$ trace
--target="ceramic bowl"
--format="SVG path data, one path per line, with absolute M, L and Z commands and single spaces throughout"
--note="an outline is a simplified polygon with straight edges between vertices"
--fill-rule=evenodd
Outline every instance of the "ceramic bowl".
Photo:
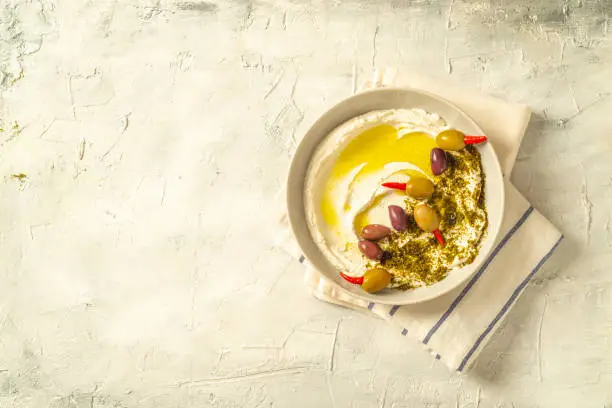
M 353 285 L 345 281 L 339 276 L 338 271 L 326 258 L 315 243 L 308 228 L 304 202 L 305 179 L 311 157 L 320 142 L 336 127 L 353 118 L 368 112 L 376 110 L 418 108 L 437 113 L 444 118 L 451 127 L 457 128 L 468 134 L 480 135 L 484 133 L 472 119 L 451 103 L 437 96 L 418 90 L 394 88 L 380 88 L 361 93 L 344 100 L 327 111 L 311 126 L 302 139 L 293 158 L 288 176 L 287 193 L 287 204 L 289 221 L 296 239 L 308 262 L 330 280 L 355 297 L 371 302 L 398 305 L 411 304 L 426 301 L 447 293 L 460 285 L 476 272 L 492 250 L 501 225 L 504 208 L 504 184 L 500 165 L 492 145 L 487 143 L 478 146 L 486 176 L 485 187 L 485 203 L 488 213 L 488 227 L 478 255 L 474 262 L 459 269 L 451 271 L 445 279 L 433 285 L 405 291 L 387 289 L 375 294 L 370 294 L 364 291 L 357 285 Z

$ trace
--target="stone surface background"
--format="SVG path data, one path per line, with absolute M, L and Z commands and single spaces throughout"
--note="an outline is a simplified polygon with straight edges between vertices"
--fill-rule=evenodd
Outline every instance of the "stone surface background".
M 111 407 L 597 407 L 612 406 L 612 284 L 611 177 L 609 157 L 612 147 L 612 43 L 608 24 L 611 0 L 506 0 L 322 1 L 0 0 L 0 393 L 0 407 L 106 408 Z M 468 376 L 457 376 L 376 318 L 323 304 L 311 298 L 301 287 L 302 267 L 273 245 L 279 198 L 290 156 L 302 131 L 327 107 L 346 96 L 377 66 L 388 65 L 427 71 L 504 98 L 529 104 L 535 112 L 512 177 L 519 190 L 567 235 L 559 251 L 528 289 Z

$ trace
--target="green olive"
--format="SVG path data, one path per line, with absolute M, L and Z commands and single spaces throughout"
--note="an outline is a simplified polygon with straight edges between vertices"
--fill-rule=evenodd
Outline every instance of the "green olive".
M 431 197 L 434 191 L 434 184 L 428 179 L 424 177 L 411 177 L 406 184 L 406 188 L 405 190 L 408 195 L 416 199 L 427 199 Z
M 414 217 L 415 221 L 419 227 L 424 231 L 428 232 L 432 232 L 438 229 L 440 221 L 437 213 L 430 207 L 425 204 L 418 204 L 414 210 Z
M 453 129 L 449 129 L 441 132 L 436 136 L 436 142 L 438 146 L 444 150 L 457 151 L 463 149 L 465 146 L 464 137 L 466 136 L 461 132 L 457 130 Z
M 371 293 L 375 293 L 380 291 L 387 287 L 390 282 L 391 278 L 391 274 L 384 268 L 376 267 L 377 268 L 368 269 L 363 276 L 364 280 L 361 286 L 366 292 Z

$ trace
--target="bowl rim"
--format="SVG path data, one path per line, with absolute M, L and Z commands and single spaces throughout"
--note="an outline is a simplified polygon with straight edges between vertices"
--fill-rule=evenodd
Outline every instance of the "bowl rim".
M 353 101 L 374 93 L 401 92 L 409 92 L 419 94 L 447 106 L 461 116 L 482 134 L 485 134 L 475 120 L 453 103 L 439 96 L 423 90 L 407 87 L 380 87 L 363 91 L 343 99 L 324 111 L 311 125 L 304 133 L 292 157 L 286 183 L 286 192 L 287 216 L 292 233 L 305 259 L 316 269 L 319 262 L 310 255 L 304 242 L 304 234 L 297 232 L 298 217 L 305 217 L 305 208 L 299 211 L 292 204 L 292 185 L 298 177 L 297 173 L 302 173 L 302 167 L 294 158 L 304 154 L 300 152 L 305 149 L 305 141 L 314 129 L 335 114 L 335 112 Z M 485 262 L 493 250 L 500 232 L 505 210 L 505 186 L 502 181 L 496 190 L 500 196 L 498 201 L 500 205 L 499 211 L 500 216 L 495 225 L 490 225 L 492 233 L 484 239 L 491 242 L 488 249 L 471 273 L 467 273 L 453 285 L 449 285 L 448 287 L 415 300 L 399 301 L 386 299 L 382 296 L 376 300 L 372 300 L 377 294 L 364 294 L 350 291 L 331 279 L 329 280 L 335 287 L 350 296 L 368 302 L 392 305 L 401 305 L 422 303 L 438 298 L 456 289 L 473 276 Z M 498 157 L 491 143 L 487 143 L 485 148 L 491 149 L 493 165 L 503 181 L 504 177 Z M 308 230 L 308 238 L 317 248 L 321 257 L 325 258 Z M 305 180 L 301 179 L 302 186 L 301 191 L 302 197 L 300 204 L 304 207 L 303 188 Z M 308 167 L 316 146 L 310 153 L 306 161 Z M 316 144 L 317 145 L 327 136 L 322 134 Z M 321 275 L 327 275 L 322 270 Z M 336 127 L 345 122 L 334 125 Z

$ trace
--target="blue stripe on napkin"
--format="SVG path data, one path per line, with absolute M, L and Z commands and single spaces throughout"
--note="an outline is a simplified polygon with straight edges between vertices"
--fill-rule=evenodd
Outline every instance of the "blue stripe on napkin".
M 563 239 L 562 235 L 550 250 L 538 263 L 534 268 L 519 285 L 514 291 L 508 300 L 493 320 L 478 338 L 475 343 L 465 356 L 456 371 L 462 371 L 475 351 L 476 351 L 484 339 L 491 331 L 497 323 L 505 314 L 509 308 L 533 276 L 550 257 L 554 251 Z
M 395 315 L 395 314 L 399 308 L 399 307 L 400 306 L 396 305 L 394 306 L 390 309 L 389 314 L 391 316 Z

